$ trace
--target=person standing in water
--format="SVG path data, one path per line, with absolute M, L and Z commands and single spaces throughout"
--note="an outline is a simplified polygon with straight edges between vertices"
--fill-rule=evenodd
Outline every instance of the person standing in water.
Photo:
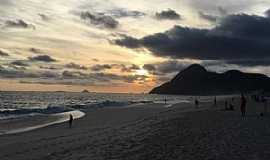
M 242 117 L 245 117 L 246 111 L 246 102 L 247 104 L 246 99 L 242 93 L 241 95 L 241 106 L 240 110 L 241 108 Z
M 70 115 L 69 122 L 69 128 L 73 127 L 72 126 L 73 121 L 73 117 L 71 113 Z
M 214 100 L 214 106 L 218 105 L 217 104 L 217 100 L 215 95 Z

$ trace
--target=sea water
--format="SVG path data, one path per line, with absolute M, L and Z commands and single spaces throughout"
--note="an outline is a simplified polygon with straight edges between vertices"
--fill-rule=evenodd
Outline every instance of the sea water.
M 142 103 L 164 103 L 165 99 L 166 99 L 167 104 L 184 103 L 192 103 L 193 101 L 191 96 L 162 95 L 148 94 L 128 94 L 106 93 L 82 93 L 60 92 L 0 92 L 0 134 L 8 134 L 26 131 L 46 126 L 57 123 L 66 122 L 69 118 L 69 114 L 73 115 L 75 119 L 79 118 L 84 116 L 84 110 L 92 110 L 109 107 L 125 107 L 133 104 Z

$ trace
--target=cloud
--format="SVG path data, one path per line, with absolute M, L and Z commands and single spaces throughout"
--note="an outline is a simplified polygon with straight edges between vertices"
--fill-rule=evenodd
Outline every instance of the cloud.
M 0 7 L 3 6 L 8 7 L 6 6 L 14 5 L 14 1 L 12 0 L 1 0 L 0 3 Z M 15 3 L 16 3 L 16 2 L 15 1 Z
M 62 73 L 62 77 L 66 79 L 84 79 L 88 77 L 88 75 L 84 73 L 77 71 L 63 71 Z
M 88 22 L 93 25 L 106 28 L 113 29 L 117 28 L 119 24 L 119 22 L 112 17 L 110 16 L 100 14 L 96 14 L 88 12 L 82 12 L 80 16 L 82 20 L 86 20 L 84 21 Z
M 140 69 L 140 67 L 139 66 L 134 64 L 128 66 L 121 64 L 123 65 L 120 65 L 122 73 L 123 72 L 133 72 Z
M 193 63 L 189 61 L 183 61 L 171 60 L 167 60 L 167 61 L 151 64 L 146 64 L 142 67 L 145 69 L 150 73 L 156 75 L 161 75 L 173 73 L 181 71 L 183 69 Z
M 55 66 L 39 66 L 40 69 L 53 70 L 58 70 L 62 69 L 62 68 Z
M 110 64 L 104 64 L 100 65 L 102 64 L 96 64 L 98 65 L 93 65 L 90 69 L 93 71 L 97 71 L 95 72 L 99 71 L 103 71 L 109 69 L 111 69 L 113 66 Z
M 72 62 L 65 65 L 66 69 L 67 68 L 81 70 L 87 70 L 88 68 L 86 66 L 78 64 Z
M 162 12 L 157 12 L 155 15 L 156 18 L 162 20 L 178 20 L 182 19 L 181 15 L 179 14 L 175 11 L 171 9 L 167 9 L 169 10 L 160 11 Z
M 31 61 L 35 61 L 48 62 L 48 63 L 51 62 L 56 62 L 56 60 L 51 57 L 47 55 L 40 55 L 36 56 L 27 58 Z
M 47 15 L 40 13 L 38 14 L 43 21 L 49 21 L 50 19 L 51 18 Z
M 32 78 L 36 79 L 40 79 L 57 78 L 58 76 L 58 74 L 51 72 L 40 72 L 34 71 L 36 72 L 27 71 L 23 69 L 19 68 L 12 69 L 2 68 L 4 67 L 0 68 L 0 77 L 3 78 L 21 79 L 29 78 L 32 79 Z
M 98 86 L 122 86 L 125 84 L 122 82 L 130 83 L 139 82 L 137 83 L 142 83 L 147 80 L 148 76 L 135 75 L 123 76 L 115 74 L 105 73 L 97 73 L 85 74 L 77 72 L 71 72 L 67 71 L 62 73 L 65 74 L 57 78 L 57 76 L 50 79 L 51 78 L 35 79 L 25 79 L 18 81 L 21 83 L 40 84 L 53 85 L 57 84 L 64 85 L 76 85 L 83 86 L 87 85 Z M 116 81 L 121 81 L 119 82 Z
M 147 81 L 145 80 L 149 77 L 142 75 L 120 75 L 112 73 L 101 73 L 103 72 L 96 73 L 92 73 L 88 74 L 77 71 L 64 71 L 62 74 L 62 78 L 65 79 L 73 79 L 88 80 L 96 83 L 99 82 L 109 82 L 107 83 L 114 81 L 123 81 L 129 83 L 133 83 L 136 81 Z
M 98 65 L 93 65 L 90 69 L 93 71 L 97 72 L 111 69 L 119 69 L 123 72 L 135 72 L 133 71 L 138 70 L 141 68 L 137 65 L 133 64 L 129 65 L 119 64 L 96 64 Z
M 265 14 L 265 15 L 270 18 L 270 9 L 269 9 L 263 13 Z
M 105 81 L 110 81 L 114 80 L 123 81 L 129 83 L 134 83 L 136 81 L 146 81 L 146 80 L 148 77 L 144 75 L 121 75 L 109 73 L 94 73 L 90 74 L 91 77 L 95 77 L 98 80 L 103 81 L 107 82 Z
M 129 48 L 134 49 L 139 48 L 144 46 L 141 44 L 141 40 L 127 35 L 121 34 L 120 35 L 121 39 L 117 39 L 113 41 L 110 42 L 120 46 Z
M 23 29 L 30 28 L 35 29 L 35 26 L 32 24 L 30 24 L 24 21 L 25 20 L 18 19 L 16 20 L 9 20 L 5 21 L 5 25 L 3 25 L 7 28 L 25 28 Z
M 220 15 L 224 16 L 228 15 L 228 11 L 222 7 L 220 6 L 217 8 Z
M 16 61 L 11 62 L 12 65 L 26 67 L 30 65 L 26 63 L 25 62 L 20 60 L 16 60 Z
M 223 62 L 227 64 L 232 64 L 244 67 L 251 67 L 266 66 L 270 66 L 270 59 L 262 59 L 256 60 L 253 59 L 249 60 L 230 60 Z
M 0 56 L 6 57 L 10 55 L 5 51 L 0 49 Z
M 217 21 L 219 17 L 217 16 L 212 15 L 203 13 L 204 12 L 199 12 L 200 19 L 201 18 L 211 22 L 216 22 Z
M 38 53 L 42 53 L 41 49 L 35 48 L 30 48 L 29 50 L 30 52 L 38 54 Z
M 152 52 L 155 55 L 161 57 L 167 57 L 181 59 L 186 58 L 190 59 L 211 60 L 222 60 L 245 59 L 261 59 L 270 57 L 270 18 L 253 15 L 241 14 L 236 15 L 230 15 L 222 19 L 220 23 L 216 27 L 209 29 L 187 28 L 189 27 L 176 26 L 167 31 L 146 36 L 139 39 L 128 36 L 123 36 L 122 38 L 114 40 L 114 43 L 120 46 L 134 49 L 139 48 L 145 48 Z
M 97 62 L 99 62 L 99 59 L 95 58 L 93 58 L 92 61 Z
M 148 71 L 152 72 L 156 71 L 156 69 L 155 65 L 151 64 L 146 64 L 143 66 L 143 70 L 144 69 Z
M 239 1 L 231 0 L 225 0 L 227 1 L 221 0 L 214 0 L 216 1 L 208 0 L 182 0 L 190 9 L 194 11 L 200 11 L 214 13 L 219 13 L 221 14 L 224 10 L 226 14 L 227 13 L 232 13 L 247 12 L 254 11 L 254 9 L 260 8 L 264 6 L 269 6 L 269 1 L 267 0 L 237 0 Z
M 138 11 L 133 10 L 129 10 L 122 8 L 116 8 L 118 9 L 113 9 L 108 11 L 110 16 L 117 18 L 131 17 L 136 18 L 141 17 L 146 15 L 145 13 Z M 104 13 L 105 15 L 107 14 L 105 13 Z

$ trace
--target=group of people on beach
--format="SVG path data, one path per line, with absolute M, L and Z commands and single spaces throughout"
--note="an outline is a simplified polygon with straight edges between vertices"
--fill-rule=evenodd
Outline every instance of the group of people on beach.
M 240 102 L 241 100 L 240 109 L 242 117 L 245 117 L 246 115 L 246 111 L 247 101 L 245 96 L 243 95 L 245 94 L 241 94 Z M 225 110 L 228 111 L 232 111 L 236 110 L 233 108 L 235 108 L 234 103 L 234 97 L 232 97 L 231 101 L 229 104 L 227 99 L 225 102 Z M 199 100 L 196 98 L 195 97 L 194 103 L 196 108 L 200 107 L 199 106 Z M 217 106 L 217 99 L 218 98 L 214 97 L 214 106 Z
M 246 115 L 246 110 L 247 102 L 246 98 L 242 92 L 240 100 L 240 109 L 242 117 L 245 117 Z M 226 99 L 225 104 L 225 110 L 232 111 L 236 110 L 234 108 L 234 96 L 231 100 L 230 104 L 229 105 L 228 107 L 228 102 Z

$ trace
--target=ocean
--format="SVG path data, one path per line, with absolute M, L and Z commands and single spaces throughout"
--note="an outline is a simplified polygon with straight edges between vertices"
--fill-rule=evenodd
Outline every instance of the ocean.
M 7 134 L 22 132 L 46 126 L 53 124 L 65 122 L 69 119 L 69 115 L 72 114 L 75 119 L 83 117 L 85 110 L 92 110 L 104 108 L 109 107 L 124 107 L 129 106 L 133 104 L 156 103 L 164 103 L 165 97 L 167 102 L 167 107 L 173 104 L 178 103 L 189 103 L 193 102 L 192 97 L 190 96 L 163 95 L 145 94 L 129 94 L 107 93 L 88 93 L 54 92 L 5 92 L 1 91 L 0 94 L 0 135 Z

